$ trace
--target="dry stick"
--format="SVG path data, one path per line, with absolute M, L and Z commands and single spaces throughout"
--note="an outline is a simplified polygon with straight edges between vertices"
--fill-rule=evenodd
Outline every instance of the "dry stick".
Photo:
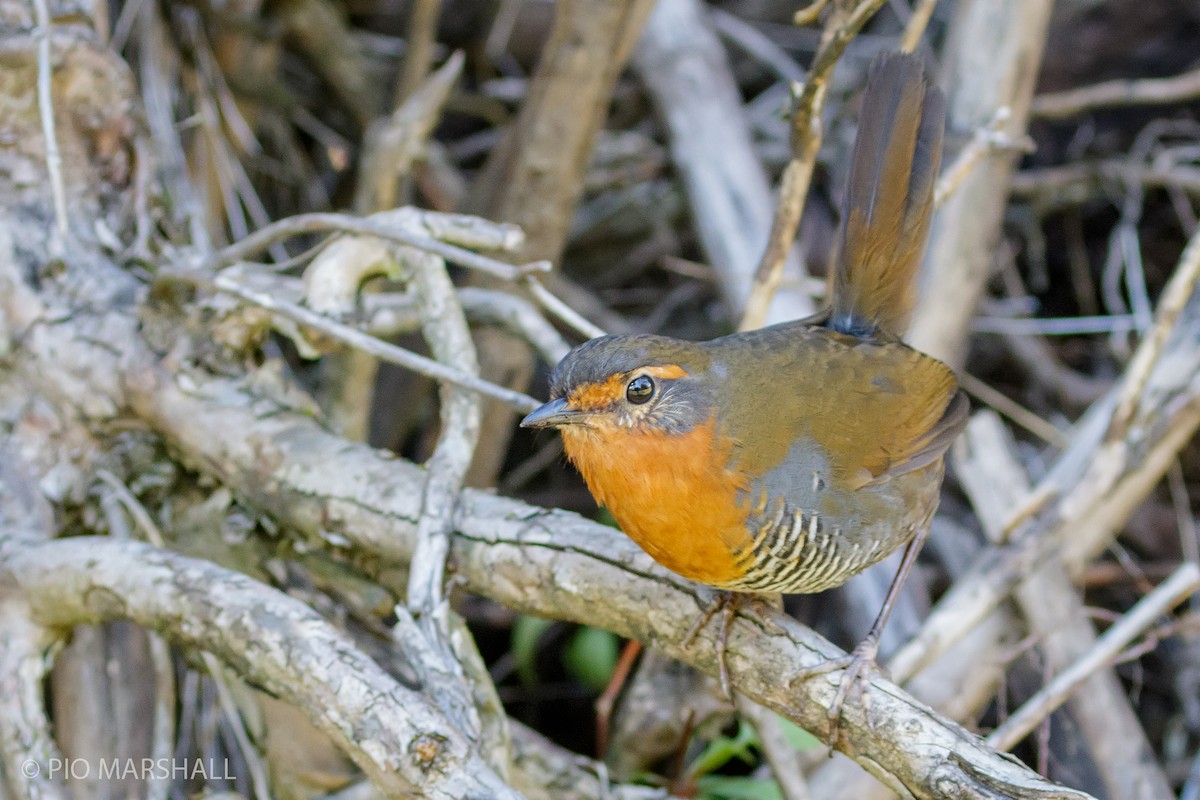
M 829 75 L 848 44 L 863 26 L 883 4 L 885 0 L 863 0 L 845 16 L 834 14 L 828 21 L 808 76 L 796 104 L 792 120 L 792 158 L 785 169 L 781 182 L 779 203 L 766 250 L 758 266 L 750 296 L 739 329 L 746 330 L 758 328 L 764 324 L 771 298 L 779 285 L 786 256 L 792 246 L 801 218 L 822 136 L 820 117 L 826 94 Z
M 321 296 L 327 303 L 318 303 L 317 288 L 297 278 L 268 271 L 244 269 L 238 278 L 247 288 L 295 303 L 334 317 L 355 315 L 357 304 L 361 300 L 361 330 L 381 339 L 390 339 L 420 330 L 421 320 L 414 295 L 392 292 L 370 293 L 356 300 L 349 287 L 338 285 L 343 276 L 339 267 L 339 274 L 329 276 L 333 283 L 322 282 Z M 543 317 L 528 299 L 505 291 L 463 287 L 456 290 L 457 299 L 469 319 L 474 325 L 498 325 L 529 342 L 548 363 L 557 363 L 571 347 L 554 326 Z M 356 250 L 351 255 L 370 257 L 372 250 Z M 337 242 L 347 242 L 353 239 L 341 239 Z M 375 273 L 363 272 L 360 277 Z M 337 296 L 345 289 L 346 295 Z
M 923 288 L 908 341 L 915 347 L 961 369 L 970 322 L 991 270 L 1013 162 L 1012 156 L 987 159 L 978 164 L 940 209 L 932 228 L 923 271 Z M 998 109 L 1006 107 L 1010 110 L 1006 131 L 1013 140 L 1024 134 L 1028 105 L 1039 67 L 1052 3 L 1048 0 L 992 0 L 978 4 L 958 4 L 942 71 L 951 78 L 947 86 L 947 127 L 949 136 L 977 130 L 995 118 Z
M 577 0 L 553 4 L 553 24 L 519 112 L 477 177 L 465 210 L 520 225 L 526 231 L 525 257 L 557 259 L 565 245 L 573 212 L 583 189 L 583 182 L 596 136 L 603 126 L 618 78 L 654 3 L 650 0 Z
M 17 587 L 25 594 L 38 621 L 59 627 L 121 619 L 158 630 L 182 646 L 218 654 L 248 680 L 302 710 L 314 724 L 332 738 L 386 792 L 395 797 L 426 796 L 432 798 L 513 798 L 517 797 L 472 750 L 467 740 L 420 694 L 402 686 L 354 646 L 351 640 L 303 603 L 233 571 L 136 542 L 119 542 L 99 537 L 79 537 L 15 549 L 3 559 Z
M 223 666 L 210 652 L 201 652 L 201 658 L 218 694 L 218 701 L 250 771 L 253 793 L 258 800 L 267 800 L 270 795 L 270 784 L 265 767 L 246 729 L 245 722 L 229 687 L 229 681 Z M 134 520 L 148 541 L 157 548 L 164 548 L 164 537 L 149 513 L 118 478 L 106 469 L 98 469 L 97 478 L 107 485 L 115 498 Z M 174 707 L 172 703 L 167 719 L 156 719 L 155 742 L 163 742 L 163 731 L 173 731 L 173 717 Z M 157 676 L 159 685 L 174 686 L 173 670 L 168 658 L 166 672 Z M 154 753 L 155 758 L 169 758 L 173 753 L 173 737 L 166 737 L 165 742 L 167 749 L 165 753 Z M 147 634 L 153 647 L 155 643 L 165 652 L 165 645 L 160 635 L 148 629 Z M 155 781 L 158 792 L 169 791 L 170 781 Z M 127 529 L 125 534 L 112 537 L 118 541 L 130 541 Z M 156 707 L 162 704 L 156 699 Z
M 466 676 L 451 644 L 450 609 L 444 593 L 446 559 L 449 552 L 453 510 L 480 434 L 481 406 L 479 395 L 444 385 L 441 392 L 440 433 L 433 453 L 426 464 L 427 473 L 407 588 L 406 607 L 397 607 L 394 635 L 421 672 L 429 694 L 451 721 L 473 741 L 482 739 L 482 724 L 474 705 Z M 423 325 L 423 335 L 435 358 L 461 372 L 475 376 L 479 369 L 468 325 L 455 298 L 454 288 L 441 259 L 426 253 L 397 251 L 397 260 L 407 261 Z M 504 747 L 497 748 L 495 765 L 507 765 L 508 755 Z
M 1140 184 L 1144 189 L 1161 188 L 1177 188 L 1192 196 L 1200 196 L 1200 169 L 1186 164 L 1136 164 L 1127 160 L 1109 159 L 1086 163 L 1024 170 L 1014 175 L 1010 187 L 1012 195 L 1019 199 L 1036 198 L 1042 208 L 1053 209 L 1064 206 L 1081 204 L 1100 194 L 1108 183 Z
M 207 270 L 214 270 L 249 258 L 275 242 L 293 236 L 330 230 L 376 236 L 385 240 L 418 248 L 438 255 L 453 263 L 478 270 L 505 280 L 514 280 L 531 273 L 549 271 L 550 264 L 542 260 L 519 266 L 514 266 L 432 238 L 413 233 L 371 218 L 359 218 L 343 214 L 318 212 L 297 215 L 280 220 L 213 254 L 203 265 Z
M 1109 796 L 1169 800 L 1171 792 L 1137 716 L 1119 680 L 1108 670 L 1089 677 L 1085 701 L 1072 702 L 1071 713 Z M 1002 542 L 1006 535 L 1003 523 L 1013 508 L 1027 505 L 1030 488 L 1028 478 L 1020 464 L 1012 435 L 993 412 L 977 413 L 953 448 L 956 471 L 990 542 Z M 1027 630 L 1028 637 L 1039 640 L 1049 669 L 1063 671 L 1094 646 L 1097 637 L 1078 590 L 1072 585 L 1060 564 L 1049 559 L 1017 586 L 1014 595 L 1026 624 L 1022 627 L 1005 606 L 993 613 L 1003 618 L 1011 639 L 1019 638 L 1018 629 Z M 984 651 L 977 658 L 1000 661 Z
M 814 0 L 811 4 L 796 11 L 793 18 L 793 24 L 800 26 L 809 25 L 815 23 L 826 6 L 829 4 L 830 0 Z
M 174 754 L 175 740 L 175 672 L 168 645 L 158 633 L 146 631 L 148 649 L 154 674 L 155 698 L 151 727 L 151 757 L 155 764 L 167 763 Z M 149 541 L 158 546 L 163 546 L 160 531 L 144 507 L 122 482 L 109 470 L 101 468 L 96 471 L 96 477 L 108 487 L 114 497 L 141 528 Z M 169 778 L 156 770 L 147 780 L 147 800 L 167 800 L 171 786 Z M 245 729 L 240 717 L 229 719 L 232 725 Z M 257 781 L 259 777 L 256 773 L 253 777 Z M 256 791 L 261 787 L 256 783 Z
M 1109 442 L 1122 438 L 1138 409 L 1138 404 L 1151 372 L 1159 360 L 1168 337 L 1200 279 L 1200 232 L 1189 240 L 1179 264 L 1160 296 L 1153 327 L 1141 342 L 1129 365 L 1107 435 Z
M 1160 616 L 1166 613 L 1200 589 L 1200 567 L 1186 562 L 1153 591 L 1142 599 L 1126 614 L 1100 637 L 1095 646 L 1076 662 L 1057 676 L 987 737 L 988 744 L 1003 750 L 1010 749 L 1023 739 L 1041 720 L 1064 702 L 1079 685 L 1096 671 L 1108 665 L 1141 633 L 1155 623 Z
M 1172 77 L 1135 80 L 1115 80 L 1077 89 L 1040 95 L 1033 99 L 1031 110 L 1033 116 L 1050 119 L 1061 119 L 1096 109 L 1122 105 L 1170 104 L 1190 101 L 1200 96 L 1200 67 Z
M 1198 540 L 1196 520 L 1192 513 L 1187 487 L 1179 459 L 1175 459 L 1168 470 L 1168 484 L 1173 505 L 1176 515 L 1181 553 L 1184 560 L 1200 567 L 1200 540 Z
M 1054 447 L 1064 447 L 1070 439 L 1063 432 L 1031 411 L 970 373 L 959 373 L 959 384 L 969 394 L 998 411 L 1018 425 Z
M 556 328 L 541 315 L 533 304 L 521 296 L 497 290 L 464 287 L 457 290 L 458 300 L 470 321 L 477 325 L 498 325 L 527 341 L 548 364 L 555 364 L 567 354 L 571 347 Z M 370 294 L 362 299 L 364 328 L 373 335 L 382 338 L 390 338 L 412 332 L 421 326 L 413 296 L 391 293 Z
M 696 233 L 732 317 L 741 317 L 750 298 L 756 262 L 761 258 L 775 214 L 772 188 L 751 134 L 744 103 L 726 50 L 713 27 L 725 19 L 724 27 L 747 25 L 697 0 L 661 0 L 655 5 L 632 62 L 652 101 L 666 133 L 671 157 L 683 184 Z M 797 281 L 794 287 L 790 281 L 769 308 L 772 323 L 811 315 L 816 309 Z M 784 269 L 788 278 L 801 278 L 805 270 L 795 248 L 789 248 Z M 802 75 L 803 71 L 787 56 L 766 54 L 764 58 L 780 63 L 779 70 Z
M 51 38 L 52 32 L 47 0 L 33 0 L 37 23 L 37 91 L 39 112 L 45 143 L 45 154 L 56 221 L 54 245 L 58 254 L 62 253 L 68 231 L 66 196 L 62 171 L 62 160 L 58 145 L 52 95 Z
M 963 182 L 975 166 L 987 156 L 1003 151 L 1032 152 L 1033 142 L 1027 137 L 1014 141 L 1002 131 L 1011 114 L 1010 109 L 1005 106 L 996 110 L 991 120 L 984 126 L 976 130 L 970 142 L 943 172 L 935 186 L 934 207 L 940 207 Z
M 0 774 L 7 780 L 0 784 L 0 795 L 6 795 L 5 786 L 12 796 L 64 800 L 73 797 L 63 784 L 64 772 L 52 770 L 52 765 L 64 763 L 45 710 L 44 689 L 50 664 L 45 655 L 62 636 L 34 622 L 26 599 L 17 592 L 0 591 Z M 14 439 L 10 437 L 0 444 L 0 565 L 8 554 L 24 546 L 35 546 L 53 534 L 53 514 L 34 479 L 26 470 Z
M 421 79 L 425 82 L 403 90 L 405 99 L 393 113 L 372 122 L 365 137 L 364 150 L 360 163 L 354 209 L 360 213 L 370 213 L 390 209 L 396 205 L 399 181 L 411 171 L 412 164 L 423 154 L 435 126 L 440 119 L 442 110 L 461 72 L 465 59 L 462 51 L 456 51 L 427 81 L 423 80 L 428 64 L 423 65 Z M 414 22 L 421 5 L 437 5 L 440 0 L 421 0 L 413 10 Z M 406 65 L 406 73 L 413 57 L 418 55 L 410 52 Z
M 198 276 L 185 274 L 183 278 L 205 284 L 315 330 L 347 345 L 357 348 L 386 362 L 399 365 L 438 380 L 447 382 L 502 401 L 519 411 L 527 413 L 538 407 L 540 402 L 525 394 L 492 384 L 479 378 L 386 342 L 298 305 L 244 285 L 226 270 L 209 280 Z
M 544 308 L 561 322 L 571 327 L 587 338 L 595 338 L 606 334 L 603 330 L 589 321 L 548 290 L 535 275 L 526 275 L 524 284 L 534 298 L 536 302 Z
M 441 9 L 441 0 L 415 0 L 409 7 L 410 18 L 407 33 L 407 46 L 402 75 L 397 87 L 396 105 L 398 105 L 411 97 L 425 79 L 433 60 L 433 54 L 437 30 L 438 17 Z
M 931 18 L 933 12 L 937 4 L 937 0 L 919 0 L 918 5 L 913 10 L 912 15 L 907 23 L 901 40 L 900 51 L 911 54 L 917 48 Z

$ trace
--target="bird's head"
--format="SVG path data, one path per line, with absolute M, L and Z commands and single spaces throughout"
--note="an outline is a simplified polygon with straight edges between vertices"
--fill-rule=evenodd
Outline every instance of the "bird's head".
M 578 434 L 626 431 L 635 432 L 681 433 L 690 430 L 711 417 L 712 402 L 706 378 L 711 361 L 702 347 L 694 343 L 662 336 L 636 334 L 599 337 L 574 348 L 556 367 L 551 378 L 551 400 L 528 415 L 521 423 L 522 427 L 537 428 L 557 427 Z

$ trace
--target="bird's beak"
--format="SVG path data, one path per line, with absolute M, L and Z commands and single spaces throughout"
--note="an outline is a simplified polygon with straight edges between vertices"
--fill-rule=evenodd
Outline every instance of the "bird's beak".
M 568 407 L 568 401 L 565 397 L 550 401 L 533 411 L 521 421 L 520 426 L 527 428 L 546 428 L 575 423 L 581 421 L 584 415 L 580 411 Z

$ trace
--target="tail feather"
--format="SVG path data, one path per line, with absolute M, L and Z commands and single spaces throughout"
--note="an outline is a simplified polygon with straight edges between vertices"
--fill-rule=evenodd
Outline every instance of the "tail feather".
M 917 300 L 916 273 L 920 264 L 932 217 L 934 188 L 940 164 L 945 112 L 943 94 L 926 77 L 923 60 L 916 56 L 892 53 L 879 56 L 870 68 L 843 206 L 838 251 L 833 269 L 832 313 L 828 325 L 836 330 L 860 336 L 881 333 L 898 337 L 906 331 Z

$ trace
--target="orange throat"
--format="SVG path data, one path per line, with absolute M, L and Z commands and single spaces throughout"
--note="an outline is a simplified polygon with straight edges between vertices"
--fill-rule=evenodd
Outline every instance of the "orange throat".
M 683 433 L 622 428 L 617 426 L 591 427 L 569 425 L 561 429 L 567 455 L 580 471 L 596 501 L 608 508 L 626 533 L 660 564 L 687 578 L 718 587 L 733 585 L 745 572 L 734 557 L 751 542 L 746 527 L 747 508 L 738 499 L 746 484 L 742 478 L 727 468 L 732 443 L 722 437 L 719 442 L 712 420 Z

